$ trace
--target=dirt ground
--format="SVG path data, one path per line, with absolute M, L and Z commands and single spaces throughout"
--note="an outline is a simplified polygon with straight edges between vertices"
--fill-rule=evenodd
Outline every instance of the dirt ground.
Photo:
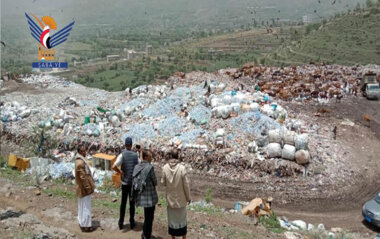
M 107 195 L 96 193 L 92 194 L 93 216 L 93 225 L 98 227 L 96 231 L 90 234 L 81 232 L 76 220 L 77 210 L 77 202 L 76 198 L 68 198 L 49 194 L 43 190 L 60 188 L 74 194 L 75 190 L 74 185 L 58 185 L 51 182 L 45 182 L 40 186 L 42 190 L 41 195 L 36 195 L 37 188 L 33 186 L 28 186 L 27 182 L 18 181 L 16 184 L 0 175 L 0 182 L 3 188 L 13 183 L 12 187 L 8 190 L 9 194 L 0 193 L 0 209 L 5 209 L 11 207 L 13 211 L 22 211 L 25 213 L 35 215 L 45 225 L 53 231 L 59 228 L 68 231 L 67 238 L 75 237 L 80 238 L 140 238 L 143 220 L 143 214 L 142 210 L 138 211 L 135 217 L 137 224 L 136 228 L 132 230 L 129 229 L 128 217 L 128 210 L 126 214 L 125 225 L 123 230 L 117 229 L 117 222 L 119 214 L 117 207 L 112 208 L 101 206 L 96 202 L 109 203 L 116 197 L 111 197 Z M 188 238 L 251 238 L 250 235 L 256 235 L 255 238 L 284 238 L 282 235 L 269 232 L 261 225 L 255 226 L 252 220 L 242 215 L 236 214 L 210 214 L 188 211 Z M 156 208 L 153 235 L 155 239 L 167 238 L 167 226 L 166 209 L 159 203 Z M 2 235 L 6 235 L 12 238 L 21 238 L 9 231 L 3 221 L 0 221 L 0 231 Z M 16 225 L 17 231 L 28 231 L 28 225 Z

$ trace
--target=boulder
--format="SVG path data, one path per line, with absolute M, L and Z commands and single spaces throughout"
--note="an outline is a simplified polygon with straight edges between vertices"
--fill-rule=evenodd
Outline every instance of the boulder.
M 310 159 L 310 155 L 309 151 L 305 150 L 298 150 L 295 154 L 295 159 L 297 163 L 301 165 L 305 165 L 305 164 L 309 163 Z
M 283 159 L 294 160 L 295 156 L 295 154 L 296 150 L 294 146 L 286 144 L 285 144 L 282 151 L 282 157 Z
M 281 157 L 282 153 L 282 149 L 280 144 L 278 143 L 270 143 L 269 145 L 268 143 L 267 150 L 267 156 L 270 158 L 274 158 Z

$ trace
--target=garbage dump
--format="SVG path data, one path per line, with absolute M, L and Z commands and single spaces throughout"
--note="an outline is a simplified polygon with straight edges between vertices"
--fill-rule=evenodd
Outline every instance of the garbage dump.
M 181 149 L 184 160 L 190 164 L 194 172 L 239 180 L 249 181 L 267 175 L 273 177 L 286 177 L 304 174 L 305 165 L 311 164 L 322 157 L 331 158 L 319 149 L 329 143 L 319 139 L 316 126 L 302 120 L 296 115 L 291 113 L 286 106 L 286 101 L 306 103 L 323 99 L 329 100 L 339 94 L 355 97 L 355 89 L 358 82 L 357 78 L 369 68 L 362 66 L 351 67 L 330 65 L 324 66 L 313 65 L 290 67 L 268 67 L 251 65 L 238 69 L 228 69 L 213 73 L 196 72 L 171 75 L 163 85 L 146 85 L 122 92 L 107 92 L 103 90 L 88 88 L 48 74 L 32 75 L 24 77 L 22 81 L 33 86 L 46 88 L 45 101 L 41 101 L 39 95 L 29 94 L 5 94 L 0 103 L 1 127 L 2 131 L 1 138 L 19 143 L 26 142 L 35 136 L 35 128 L 40 127 L 42 141 L 49 136 L 57 140 L 57 151 L 73 152 L 78 141 L 84 141 L 91 145 L 91 151 L 119 153 L 126 137 L 131 137 L 136 142 L 143 142 L 144 147 L 150 147 L 154 153 L 156 162 L 161 164 L 171 148 L 175 147 Z M 50 166 L 53 177 L 70 176 L 70 162 L 58 160 L 57 164 L 65 162 L 65 166 Z M 55 89 L 60 90 L 66 94 L 57 94 Z

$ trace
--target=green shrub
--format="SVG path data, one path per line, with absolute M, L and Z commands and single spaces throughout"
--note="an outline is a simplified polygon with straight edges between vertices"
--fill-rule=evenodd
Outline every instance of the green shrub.
M 211 188 L 207 188 L 205 195 L 205 200 L 208 204 L 209 203 L 212 201 L 212 189 Z
M 0 167 L 5 167 L 6 165 L 6 158 L 2 156 L 0 156 Z
M 260 217 L 259 218 L 259 223 L 260 223 L 264 226 L 270 231 L 276 233 L 281 233 L 285 231 L 285 229 L 281 227 L 280 223 L 277 218 L 277 216 L 274 212 L 267 217 L 264 216 Z

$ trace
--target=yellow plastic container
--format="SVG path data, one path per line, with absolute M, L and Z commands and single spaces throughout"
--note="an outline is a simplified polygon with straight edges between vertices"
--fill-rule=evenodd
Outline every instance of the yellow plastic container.
M 18 157 L 16 155 L 10 154 L 8 160 L 8 166 L 12 167 L 16 167 L 17 159 Z
M 10 154 L 8 160 L 8 166 L 12 167 L 16 167 L 19 171 L 24 171 L 28 168 L 30 167 L 30 159 L 26 158 L 22 158 L 17 156 L 13 154 Z
M 24 171 L 28 168 L 30 167 L 30 159 L 24 158 L 19 158 L 17 165 L 18 172 L 19 171 Z

